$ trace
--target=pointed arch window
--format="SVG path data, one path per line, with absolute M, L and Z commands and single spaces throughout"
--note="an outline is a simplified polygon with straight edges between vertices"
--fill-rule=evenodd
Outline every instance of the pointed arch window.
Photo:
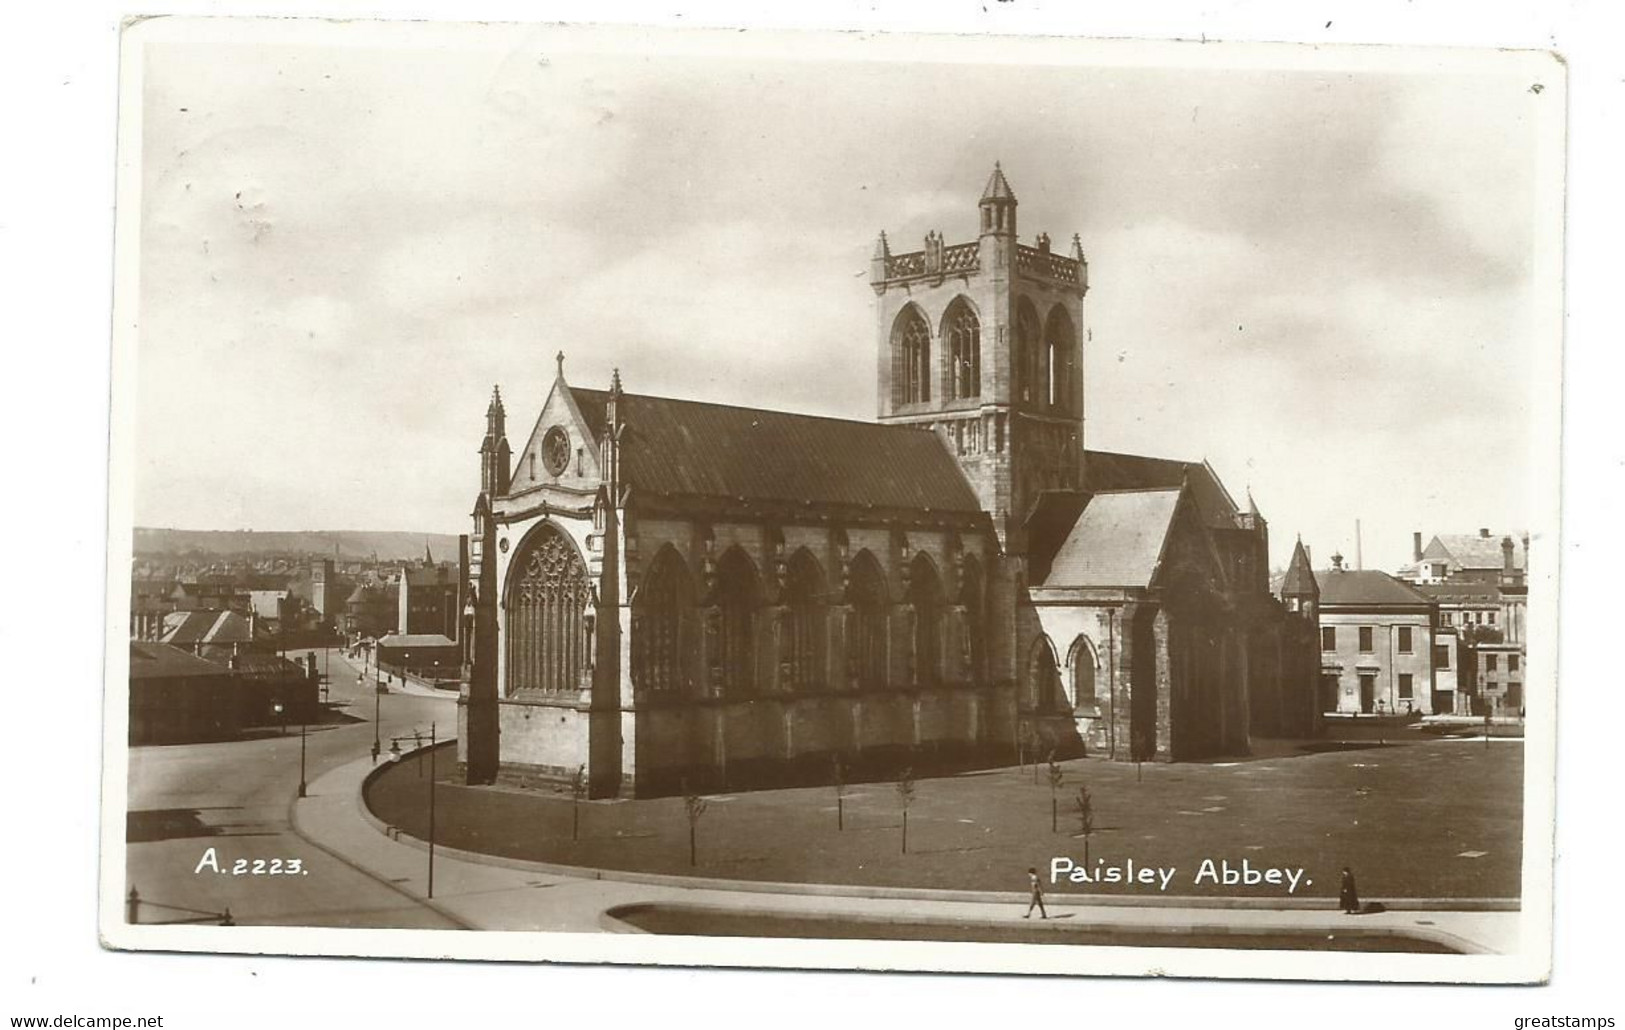
M 949 309 L 944 321 L 944 333 L 949 361 L 948 395 L 950 399 L 971 399 L 980 396 L 980 330 L 978 317 L 968 304 L 957 298 Z
M 1096 664 L 1094 652 L 1084 637 L 1080 636 L 1074 644 L 1072 658 L 1072 673 L 1074 704 L 1077 708 L 1094 708 L 1098 703 L 1096 692 Z
M 1023 299 L 1018 305 L 1015 324 L 1015 342 L 1014 371 L 1017 387 L 1017 398 L 1021 401 L 1033 403 L 1041 400 L 1042 386 L 1046 379 L 1042 366 L 1041 339 L 1037 316 L 1030 302 Z
M 658 555 L 633 604 L 632 662 L 635 685 L 639 690 L 662 694 L 676 693 L 686 687 L 688 678 L 684 657 L 691 649 L 689 642 L 693 595 L 691 579 L 681 557 L 668 546 Z
M 896 402 L 903 404 L 925 403 L 930 400 L 931 357 L 930 352 L 930 328 L 917 308 L 910 306 L 900 315 L 893 334 L 895 395 Z
M 586 569 L 572 542 L 550 523 L 536 530 L 515 557 L 506 607 L 508 691 L 533 690 L 557 693 L 582 689 L 589 630 L 585 612 L 592 596 Z
M 825 652 L 827 641 L 824 575 L 816 560 L 803 548 L 791 560 L 788 573 L 787 598 L 789 611 L 787 648 L 791 683 L 796 691 L 810 691 L 823 688 L 825 679 Z
M 846 594 L 846 601 L 850 609 L 845 637 L 849 679 L 862 688 L 875 690 L 886 682 L 887 604 L 886 589 L 882 575 L 874 559 L 865 551 L 853 559 Z
M 1064 411 L 1074 411 L 1074 387 L 1076 364 L 1076 334 L 1071 320 L 1060 306 L 1055 306 L 1046 322 L 1044 340 L 1046 384 L 1044 402 L 1050 407 Z
M 1047 637 L 1040 637 L 1034 644 L 1029 662 L 1029 681 L 1028 698 L 1033 710 L 1041 715 L 1055 713 L 1064 710 L 1064 696 L 1053 648 Z
M 967 557 L 959 577 L 960 581 L 958 602 L 964 611 L 964 632 L 962 662 L 965 667 L 967 678 L 973 681 L 980 681 L 984 665 L 985 637 L 983 593 L 984 587 L 980 566 L 974 557 Z
M 914 681 L 919 684 L 933 685 L 941 681 L 943 605 L 943 591 L 936 567 L 921 553 L 912 564 L 907 598 L 913 610 Z
M 755 636 L 755 616 L 759 605 L 760 591 L 755 568 L 739 549 L 731 549 L 718 564 L 714 617 L 714 636 L 711 661 L 723 696 L 731 698 L 748 697 L 755 694 L 757 681 Z

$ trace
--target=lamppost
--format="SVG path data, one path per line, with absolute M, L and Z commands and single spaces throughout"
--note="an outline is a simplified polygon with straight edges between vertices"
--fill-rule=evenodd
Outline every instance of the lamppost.
M 432 722 L 429 737 L 430 773 L 428 784 L 428 856 L 427 897 L 432 899 L 434 886 L 434 856 L 436 829 L 435 808 L 435 770 L 436 726 Z M 389 757 L 392 762 L 398 763 L 403 755 L 400 748 L 401 737 L 392 737 Z M 413 737 L 415 742 L 421 743 L 421 737 L 414 730 Z M 419 758 L 421 775 L 421 752 Z
M 374 719 L 374 727 L 375 733 L 371 751 L 372 762 L 375 766 L 381 752 L 380 723 L 380 707 L 381 683 L 376 683 L 374 687 L 375 708 Z M 362 677 L 358 674 L 358 689 L 362 682 Z
M 306 772 L 306 722 L 302 717 L 301 722 L 300 745 L 300 777 L 298 789 L 298 797 L 303 798 L 307 796 Z M 285 735 L 286 729 L 286 708 L 280 700 L 273 700 L 271 707 L 272 712 L 278 717 L 279 735 Z

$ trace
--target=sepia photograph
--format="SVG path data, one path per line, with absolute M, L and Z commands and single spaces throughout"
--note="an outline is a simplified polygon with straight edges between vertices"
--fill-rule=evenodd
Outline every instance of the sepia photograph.
M 1567 67 L 1547 51 L 498 24 L 154 17 L 126 22 L 120 40 L 100 934 L 110 949 L 674 965 L 1412 982 L 1536 983 L 1551 976 Z

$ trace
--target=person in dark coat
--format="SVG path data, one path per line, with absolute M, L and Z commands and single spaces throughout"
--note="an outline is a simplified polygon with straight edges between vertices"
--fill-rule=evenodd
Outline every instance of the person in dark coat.
M 1358 897 L 1354 875 L 1349 867 L 1345 866 L 1342 870 L 1340 888 L 1340 901 L 1342 909 L 1345 914 L 1359 914 L 1361 907 Z
M 1048 919 L 1044 904 L 1040 878 L 1035 867 L 1030 867 L 1028 871 L 1030 886 L 1030 900 L 1028 909 L 1023 918 L 1029 918 L 1035 906 L 1039 911 L 1042 919 Z

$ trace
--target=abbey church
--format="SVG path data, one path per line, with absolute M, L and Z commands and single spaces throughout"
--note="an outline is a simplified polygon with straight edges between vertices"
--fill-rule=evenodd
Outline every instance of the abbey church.
M 459 708 L 459 759 L 470 783 L 586 775 L 592 796 L 643 796 L 788 784 L 1089 754 L 1117 760 L 1176 761 L 1246 753 L 1253 737 L 1312 735 L 1319 656 L 1313 613 L 1290 612 L 1269 595 L 1268 525 L 1249 499 L 1243 510 L 1206 464 L 1087 450 L 1084 438 L 1084 334 L 1088 268 L 1078 237 L 1058 253 L 1045 233 L 1019 243 L 1015 192 L 996 166 L 979 203 L 977 237 L 951 245 L 933 231 L 920 250 L 897 254 L 881 234 L 870 273 L 877 317 L 878 419 L 864 422 L 642 395 L 623 389 L 619 372 L 601 389 L 570 385 L 560 370 L 522 447 L 511 449 L 502 397 L 494 391 L 487 413 L 469 567 L 475 595 L 465 630 L 470 670 Z

